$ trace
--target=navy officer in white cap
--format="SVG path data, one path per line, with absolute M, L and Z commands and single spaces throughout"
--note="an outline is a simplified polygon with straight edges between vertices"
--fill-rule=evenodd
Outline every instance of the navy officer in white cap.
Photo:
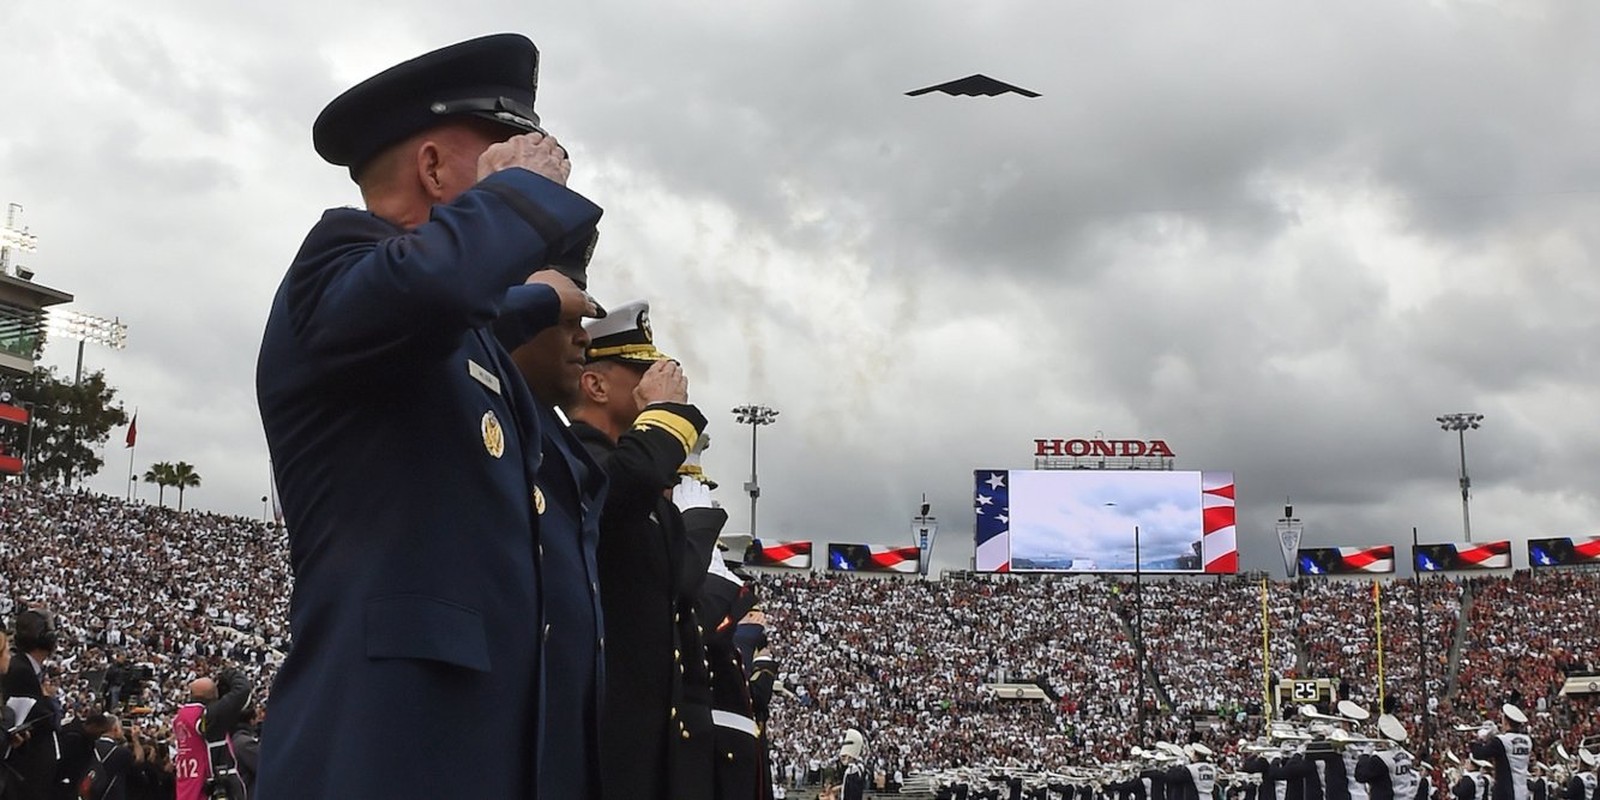
M 590 678 L 563 674 L 549 663 L 543 641 L 552 598 L 540 552 L 541 540 L 578 537 L 543 518 L 534 480 L 540 461 L 541 433 L 533 398 L 507 352 L 567 316 L 595 312 L 586 294 L 554 268 L 579 268 L 591 254 L 601 208 L 566 186 L 571 164 L 566 150 L 542 129 L 534 109 L 539 50 L 524 35 L 498 34 L 451 45 L 389 68 L 332 99 L 311 128 L 314 148 L 328 162 L 349 169 L 366 207 L 329 209 L 311 229 L 273 299 L 257 365 L 258 400 L 287 525 L 295 583 L 290 616 L 293 646 L 272 688 L 272 713 L 262 733 L 259 798 L 585 798 L 580 765 L 551 761 L 541 743 L 582 740 L 582 731 L 554 729 L 545 720 L 549 698 Z
M 679 477 L 686 462 L 702 442 L 707 418 L 690 402 L 683 368 L 656 347 L 647 302 L 639 301 L 611 308 L 607 317 L 586 324 L 589 341 L 576 395 L 562 406 L 572 421 L 571 431 L 608 476 L 610 485 L 600 518 L 599 575 L 608 641 L 600 746 L 604 800 L 710 800 L 714 795 L 715 760 L 710 680 L 696 604 L 726 512 L 711 505 L 709 489 L 694 477 Z

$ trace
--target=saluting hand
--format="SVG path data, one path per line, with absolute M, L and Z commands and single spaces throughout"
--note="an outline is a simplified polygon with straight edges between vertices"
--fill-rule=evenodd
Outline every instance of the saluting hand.
M 638 406 L 642 410 L 652 403 L 661 402 L 688 403 L 688 381 L 679 364 L 669 359 L 664 359 L 656 362 L 646 371 L 634 393 Z
M 597 312 L 594 301 L 587 293 L 577 287 L 571 279 L 561 272 L 551 269 L 545 269 L 534 273 L 527 279 L 526 284 L 546 284 L 556 290 L 560 303 L 560 312 L 563 319 L 581 316 L 591 316 Z
M 531 132 L 515 136 L 505 141 L 489 146 L 478 160 L 477 176 L 480 181 L 496 172 L 519 167 L 533 172 L 565 186 L 572 167 L 567 152 L 554 137 L 543 133 Z

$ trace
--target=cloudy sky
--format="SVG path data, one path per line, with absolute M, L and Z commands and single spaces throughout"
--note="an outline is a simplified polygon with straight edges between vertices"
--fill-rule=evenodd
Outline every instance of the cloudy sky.
M 1476 538 L 1600 534 L 1600 329 L 1600 6 L 1586 0 L 1404 0 L 1111 3 L 1100 0 L 652 2 L 243 2 L 7 0 L 0 9 L 0 203 L 15 202 L 41 246 L 22 261 L 87 312 L 121 318 L 131 329 L 126 352 L 88 351 L 139 414 L 138 462 L 189 460 L 205 478 L 193 506 L 258 516 L 269 470 L 253 392 L 255 356 L 270 297 L 300 240 L 323 208 L 359 202 L 352 183 L 311 151 L 309 125 L 327 100 L 362 77 L 423 51 L 486 32 L 524 31 L 544 53 L 538 110 L 574 155 L 572 185 L 607 208 L 592 287 L 604 300 L 651 299 L 659 342 L 690 369 L 693 397 L 716 421 L 708 464 L 742 528 L 750 439 L 725 410 L 752 401 L 783 411 L 761 435 L 762 537 L 909 543 L 908 518 L 925 491 L 942 521 L 937 562 L 964 566 L 971 554 L 971 470 L 1031 467 L 1033 437 L 1165 438 L 1182 468 L 1236 471 L 1244 566 L 1282 568 L 1270 527 L 1288 496 L 1307 523 L 1307 544 L 1359 544 L 1461 536 L 1456 440 L 1432 420 L 1458 410 L 1487 415 L 1468 441 Z M 981 72 L 1042 92 L 1040 99 L 904 97 L 905 90 Z M 95 487 L 121 494 L 127 455 L 115 443 Z M 45 358 L 70 370 L 73 350 L 56 345 Z
M 1200 473 L 1188 471 L 1151 471 L 1129 475 L 1124 472 L 1092 470 L 1051 470 L 1010 472 L 1008 503 L 1011 554 L 1015 568 L 1017 558 L 1060 563 L 1070 560 L 1084 560 L 1104 569 L 1132 569 L 1135 553 L 1134 530 L 1139 529 L 1138 560 L 1147 569 L 1171 569 L 1179 557 L 1197 554 L 1194 545 L 1201 542 L 1203 535 Z M 980 483 L 978 495 L 993 494 Z

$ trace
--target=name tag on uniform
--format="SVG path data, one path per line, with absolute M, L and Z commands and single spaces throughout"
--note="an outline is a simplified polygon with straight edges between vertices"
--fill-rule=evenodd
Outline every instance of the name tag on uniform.
M 467 362 L 469 374 L 473 378 L 498 395 L 501 394 L 501 387 L 499 378 L 493 373 L 469 358 Z

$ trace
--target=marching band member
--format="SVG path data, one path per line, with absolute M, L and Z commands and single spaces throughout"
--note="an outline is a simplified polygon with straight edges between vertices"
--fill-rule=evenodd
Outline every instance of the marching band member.
M 1587 750 L 1580 750 L 1580 757 L 1583 767 L 1588 769 L 1575 770 L 1572 776 L 1567 782 L 1563 800 L 1593 800 L 1600 791 L 1600 780 L 1594 768 L 1600 761 Z
M 1212 754 L 1212 750 L 1202 744 L 1197 743 L 1183 748 L 1182 753 L 1188 763 L 1181 762 L 1167 771 L 1167 800 L 1215 800 L 1216 778 L 1216 767 L 1206 761 Z
M 1452 789 L 1452 795 L 1458 800 L 1489 800 L 1491 785 L 1489 777 L 1483 773 L 1483 769 L 1490 766 L 1489 762 L 1474 758 L 1469 758 L 1463 765 L 1463 770 L 1460 778 Z
M 1541 763 L 1533 763 L 1530 768 L 1530 776 L 1528 782 L 1528 789 L 1530 800 L 1550 800 L 1550 783 L 1546 775 L 1546 766 Z
M 1159 764 L 1152 764 L 1141 770 L 1138 777 L 1141 782 L 1147 800 L 1167 800 L 1167 788 L 1168 780 L 1166 771 L 1160 768 Z
M 1432 778 L 1434 767 L 1426 762 L 1419 762 L 1417 773 L 1418 783 L 1414 800 L 1433 800 L 1433 783 Z M 1396 800 L 1404 800 L 1402 797 Z
M 1248 784 L 1244 800 L 1282 800 L 1283 785 L 1281 780 L 1275 780 L 1270 776 L 1271 764 L 1263 754 L 1253 754 L 1243 760 L 1240 768 L 1243 772 L 1261 775 L 1260 783 Z
M 866 778 L 862 762 L 864 756 L 865 740 L 864 735 L 852 727 L 846 731 L 840 753 L 840 759 L 844 766 L 844 774 L 842 781 L 841 800 L 862 800 L 866 786 Z
M 1267 776 L 1274 780 L 1281 780 L 1285 782 L 1284 800 L 1324 800 L 1321 781 L 1315 763 L 1308 758 L 1303 745 L 1292 754 L 1270 770 Z
M 1354 777 L 1367 785 L 1371 800 L 1412 800 L 1416 797 L 1417 785 L 1417 775 L 1411 754 L 1399 746 L 1408 739 L 1406 730 L 1396 717 L 1386 714 L 1380 717 L 1378 725 L 1380 733 L 1392 746 L 1360 757 L 1354 769 Z
M 1532 741 L 1524 732 L 1528 718 L 1516 705 L 1506 704 L 1502 706 L 1502 717 L 1510 729 L 1507 733 L 1495 734 L 1492 726 L 1487 726 L 1479 731 L 1479 741 L 1469 744 L 1473 758 L 1491 762 L 1495 771 L 1492 800 L 1529 800 L 1528 781 L 1529 767 L 1532 751 Z

